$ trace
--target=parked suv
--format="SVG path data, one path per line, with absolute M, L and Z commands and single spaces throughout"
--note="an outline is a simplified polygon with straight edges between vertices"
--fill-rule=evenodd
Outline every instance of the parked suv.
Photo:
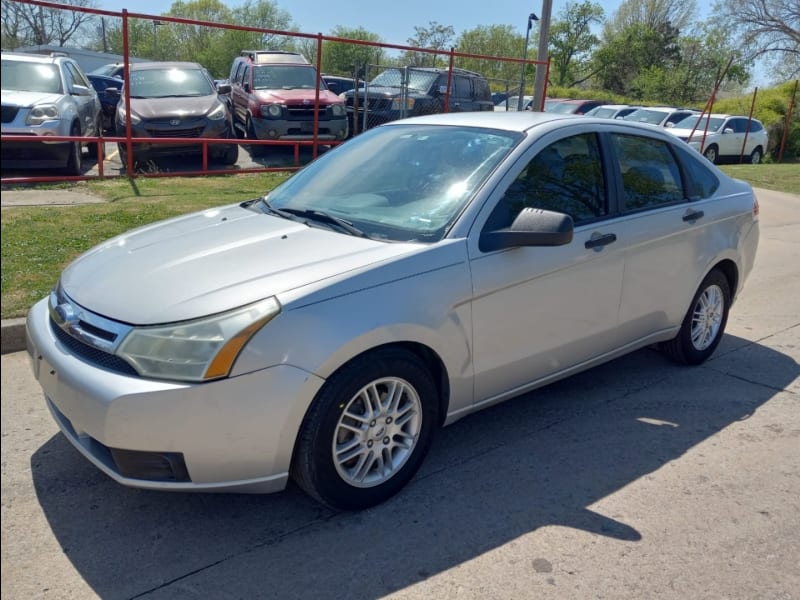
M 231 96 L 234 109 L 234 125 L 244 137 L 262 140 L 302 140 L 313 139 L 318 79 L 316 68 L 298 53 L 260 50 L 245 50 L 233 62 L 230 73 Z M 335 94 L 329 91 L 323 81 L 319 85 L 319 102 L 317 140 L 344 140 L 348 133 L 346 114 L 343 101 Z M 267 147 L 255 144 L 250 151 L 258 154 Z
M 134 161 L 142 162 L 150 157 L 158 155 L 182 155 L 188 153 L 198 154 L 202 152 L 202 145 L 197 138 L 235 138 L 231 113 L 224 95 L 230 91 L 227 84 L 216 85 L 206 69 L 196 62 L 137 62 L 129 64 L 131 133 L 134 138 L 186 138 L 186 142 L 169 143 L 137 142 L 134 146 Z M 238 158 L 238 145 L 231 143 L 208 144 L 208 158 L 219 160 L 227 165 L 235 164 Z M 127 118 L 124 99 L 117 103 L 116 122 L 117 136 L 126 136 Z M 123 163 L 127 162 L 127 143 L 119 143 L 118 147 Z M 107 88 L 108 93 L 114 88 Z
M 698 115 L 687 118 L 675 124 L 669 131 L 702 153 L 711 163 L 716 163 L 723 159 L 738 159 L 745 156 L 752 164 L 760 164 L 768 145 L 768 133 L 761 122 L 751 118 L 748 125 L 748 117 L 725 114 Z
M 494 105 L 488 81 L 478 73 L 460 69 L 453 69 L 447 108 L 445 104 L 450 76 L 449 70 L 437 68 L 406 67 L 386 69 L 357 91 L 351 90 L 343 94 L 347 107 L 349 120 L 359 117 L 358 131 L 384 123 L 407 117 L 444 112 L 473 111 L 494 111 Z M 362 121 L 366 110 L 366 127 Z
M 64 168 L 68 174 L 79 175 L 82 171 L 82 146 L 87 143 L 90 156 L 97 157 L 98 143 L 66 142 L 46 142 L 47 136 L 73 136 L 96 137 L 102 132 L 101 105 L 97 94 L 76 61 L 64 55 L 44 55 L 2 52 L 2 135 L 28 135 L 32 141 L 3 141 L 2 146 L 2 167 L 20 168 L 43 167 Z

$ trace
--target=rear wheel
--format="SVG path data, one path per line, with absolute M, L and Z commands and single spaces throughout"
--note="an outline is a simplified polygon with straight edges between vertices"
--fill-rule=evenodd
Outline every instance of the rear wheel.
M 694 297 L 677 336 L 671 340 L 664 343 L 662 347 L 673 360 L 684 364 L 697 365 L 709 358 L 716 348 L 723 335 L 729 312 L 731 294 L 728 280 L 721 271 L 715 269 L 708 274 L 699 287 Z
M 386 500 L 396 493 L 410 480 L 421 464 L 429 448 L 438 419 L 438 394 L 430 374 L 423 362 L 413 354 L 400 349 L 386 349 L 370 353 L 352 361 L 330 377 L 311 405 L 301 427 L 292 464 L 292 474 L 297 483 L 310 495 L 328 506 L 343 510 L 363 509 Z
M 750 156 L 750 164 L 760 164 L 763 156 L 761 147 L 756 147 L 753 151 Z
M 82 142 L 78 141 L 69 142 L 69 151 L 65 167 L 65 170 L 68 175 L 80 175 L 82 172 Z M 78 125 L 73 125 L 69 135 L 74 136 L 80 136 L 80 130 Z
M 718 151 L 717 146 L 712 145 L 705 149 L 703 154 L 711 163 L 716 164 L 718 157 Z

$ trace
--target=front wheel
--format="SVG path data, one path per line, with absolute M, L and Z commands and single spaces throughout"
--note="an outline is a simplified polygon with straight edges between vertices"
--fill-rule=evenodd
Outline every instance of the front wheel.
M 335 509 L 356 510 L 370 507 L 386 500 L 398 492 L 414 475 L 428 450 L 438 421 L 438 393 L 428 370 L 419 358 L 404 350 L 386 349 L 369 353 L 347 364 L 328 380 L 313 402 L 301 426 L 292 464 L 292 476 L 301 488 L 321 502 Z
M 69 142 L 69 150 L 65 167 L 66 174 L 71 175 L 82 175 L 82 143 L 79 141 Z M 77 125 L 73 125 L 69 135 L 74 136 L 80 136 L 80 131 Z
M 712 355 L 723 335 L 729 312 L 731 294 L 728 280 L 721 271 L 715 269 L 708 274 L 699 287 L 694 297 L 677 336 L 662 345 L 665 352 L 674 360 L 683 364 L 696 365 L 702 363 Z
M 760 164 L 762 159 L 762 152 L 761 147 L 756 147 L 752 152 L 750 156 L 750 163 L 755 165 L 756 164 Z

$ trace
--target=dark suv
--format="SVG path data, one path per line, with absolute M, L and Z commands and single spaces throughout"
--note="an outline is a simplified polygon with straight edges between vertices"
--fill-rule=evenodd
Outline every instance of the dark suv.
M 231 96 L 234 109 L 234 125 L 247 138 L 265 140 L 307 140 L 313 138 L 318 79 L 316 68 L 300 54 L 280 51 L 247 50 L 234 60 L 230 73 Z M 344 140 L 348 135 L 347 121 L 343 101 L 335 94 L 329 91 L 324 82 L 320 82 L 317 140 Z M 253 145 L 251 152 L 265 149 L 264 145 Z
M 451 73 L 448 69 L 415 67 L 386 69 L 357 91 L 351 90 L 343 94 L 351 123 L 354 117 L 358 116 L 357 130 L 360 131 L 383 123 L 407 117 L 433 113 L 467 111 L 493 111 L 494 106 L 488 81 L 476 72 L 453 68 L 447 109 L 445 103 Z

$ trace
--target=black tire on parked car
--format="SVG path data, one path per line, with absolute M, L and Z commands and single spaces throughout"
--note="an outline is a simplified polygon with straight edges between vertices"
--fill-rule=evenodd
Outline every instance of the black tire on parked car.
M 253 144 L 249 146 L 251 155 L 254 157 L 263 157 L 266 153 L 266 147 L 263 145 Z M 258 139 L 253 125 L 250 117 L 248 115 L 246 123 L 246 139 L 256 140 Z
M 237 163 L 238 159 L 238 151 L 239 147 L 235 144 L 230 144 L 220 155 L 220 159 L 223 164 L 228 165 L 233 165 Z
M 291 473 L 298 485 L 318 501 L 338 510 L 357 510 L 379 504 L 398 492 L 410 480 L 421 464 L 429 448 L 438 420 L 438 393 L 429 370 L 417 356 L 405 350 L 388 348 L 368 353 L 348 363 L 330 377 L 311 404 L 300 429 L 292 462 Z
M 731 297 L 729 282 L 724 274 L 719 269 L 714 269 L 704 278 L 693 299 L 677 336 L 671 340 L 662 344 L 662 348 L 669 357 L 682 364 L 695 365 L 701 364 L 711 356 L 723 336 L 729 312 Z
M 759 147 L 755 148 L 750 155 L 749 159 L 751 164 L 760 164 L 763 157 L 762 149 L 759 145 Z
M 90 140 L 87 145 L 88 156 L 93 159 L 97 159 L 99 154 L 98 149 L 98 141 L 94 140 Z M 98 116 L 98 120 L 95 127 L 95 137 L 101 136 L 103 131 L 102 118 Z
M 80 175 L 82 172 L 82 141 L 74 141 L 69 143 L 69 152 L 65 166 L 65 170 L 68 175 Z M 77 123 L 72 125 L 70 132 L 70 136 L 80 136 L 81 134 L 79 125 Z
M 718 159 L 718 150 L 717 146 L 712 144 L 704 150 L 703 154 L 712 164 L 716 164 Z

